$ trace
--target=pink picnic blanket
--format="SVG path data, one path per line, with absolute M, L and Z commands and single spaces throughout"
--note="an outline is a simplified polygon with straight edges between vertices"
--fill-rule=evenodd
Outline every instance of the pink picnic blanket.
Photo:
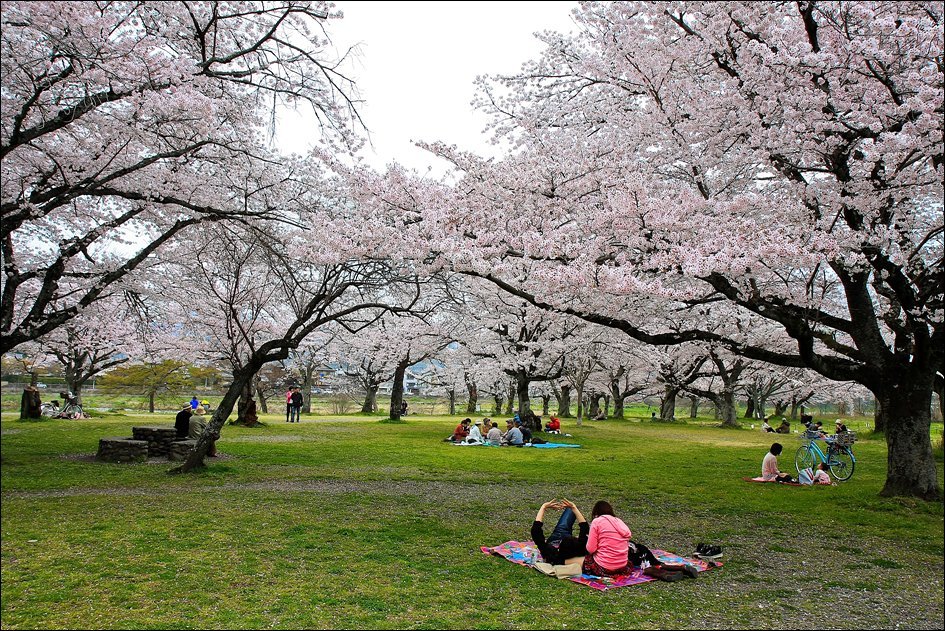
M 753 478 L 745 477 L 744 481 L 750 482 L 765 483 L 772 483 L 781 485 L 786 486 L 806 486 L 796 482 L 776 482 L 776 480 L 766 480 L 762 477 L 757 477 Z
M 599 590 L 605 590 L 635 585 L 652 581 L 657 579 L 643 574 L 642 570 L 635 568 L 630 574 L 610 577 L 601 577 L 585 574 L 566 579 Z M 526 547 L 534 548 L 534 543 L 530 541 L 523 542 L 509 541 L 497 546 L 491 547 L 484 546 L 480 548 L 484 554 L 500 556 L 516 564 L 529 567 L 525 554 Z M 702 572 L 715 567 L 720 567 L 721 563 L 715 562 L 711 563 L 698 559 L 683 557 L 658 549 L 651 549 L 654 555 L 661 561 L 668 564 L 690 564 Z

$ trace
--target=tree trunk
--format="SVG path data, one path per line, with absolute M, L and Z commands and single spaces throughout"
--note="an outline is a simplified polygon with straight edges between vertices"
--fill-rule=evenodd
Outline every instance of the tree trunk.
M 577 426 L 582 426 L 584 406 L 583 403 L 583 386 L 578 386 L 576 394 L 577 398 Z
M 526 375 L 520 372 L 516 377 L 516 393 L 518 404 L 518 409 L 520 416 L 524 419 L 526 415 L 530 410 L 530 406 L 529 389 L 530 381 Z
M 254 377 L 245 382 L 240 390 L 237 411 L 237 417 L 236 424 L 243 425 L 247 427 L 253 427 L 258 425 L 258 416 L 256 413 L 256 403 L 253 397 L 253 385 Z
M 502 406 L 504 399 L 502 394 L 497 393 L 493 395 L 494 401 L 494 408 L 493 415 L 497 416 L 501 415 L 502 411 Z
M 754 414 L 755 406 L 754 398 L 752 396 L 748 396 L 746 404 L 746 411 L 743 418 L 749 419 L 750 418 L 754 418 Z
M 615 395 L 613 400 L 614 404 L 613 414 L 613 418 L 618 419 L 624 419 L 624 405 L 625 397 Z
M 787 403 L 783 400 L 778 400 L 775 405 L 774 416 L 779 417 L 783 416 L 787 407 Z
M 478 400 L 478 390 L 476 384 L 467 380 L 466 383 L 467 392 L 468 396 L 466 410 L 467 414 L 472 414 L 476 412 Z
M 561 385 L 561 393 L 558 402 L 558 416 L 561 418 L 571 418 L 572 416 L 570 409 L 571 404 L 570 400 L 571 396 L 571 387 L 568 385 Z
M 256 390 L 256 395 L 258 400 L 259 406 L 260 411 L 265 414 L 268 414 L 268 409 L 267 402 L 261 387 L 257 383 Z M 310 397 L 303 396 L 303 411 L 305 408 L 305 402 L 309 401 Z M 303 392 L 310 392 L 310 387 L 309 390 L 303 390 Z
M 604 395 L 604 408 L 605 416 L 610 416 L 609 412 L 611 399 L 610 395 Z
M 887 417 L 892 408 L 891 408 L 889 403 L 884 394 L 875 395 L 874 418 L 874 433 L 885 433 L 886 423 Z
M 244 371 L 234 371 L 234 379 L 226 391 L 222 400 L 211 418 L 207 428 L 202 435 L 198 438 L 197 443 L 185 462 L 180 466 L 170 470 L 169 473 L 186 473 L 204 466 L 204 458 L 210 446 L 231 413 L 246 384 L 250 384 L 260 365 L 252 369 L 248 368 Z
M 508 396 L 506 400 L 506 409 L 505 411 L 506 415 L 512 415 L 514 412 L 514 406 L 516 402 L 517 392 L 516 381 L 511 381 L 509 385 Z
M 877 401 L 883 401 L 883 426 L 890 429 L 885 432 L 888 449 L 886 482 L 880 494 L 884 496 L 916 496 L 930 501 L 940 499 L 941 495 L 937 478 L 936 465 L 931 446 L 930 435 L 930 416 L 933 374 L 920 374 L 919 369 L 900 373 L 895 383 L 886 382 L 884 391 L 877 394 Z
M 404 398 L 404 379 L 406 370 L 409 364 L 409 359 L 404 359 L 399 362 L 395 370 L 392 387 L 390 407 L 390 420 L 401 420 L 401 410 Z
M 455 415 L 455 409 L 456 393 L 455 389 L 451 388 L 448 392 L 449 410 L 449 415 Z
M 725 388 L 722 392 L 717 403 L 717 410 L 721 416 L 722 426 L 725 427 L 738 428 L 739 424 L 737 419 L 736 398 L 733 390 Z
M 679 389 L 667 385 L 664 389 L 663 397 L 660 406 L 660 419 L 664 421 L 673 421 L 675 418 L 675 413 L 676 399 Z
M 370 414 L 374 412 L 376 408 L 376 402 L 378 387 L 377 385 L 365 388 L 366 392 L 364 402 L 361 409 L 361 413 L 366 414 Z
M 38 389 L 32 385 L 24 388 L 21 399 L 20 419 L 34 419 L 41 418 L 41 397 Z
M 598 395 L 593 395 L 589 397 L 589 403 L 587 412 L 587 416 L 592 419 L 596 418 L 599 414 L 600 410 L 599 402 L 601 397 Z
M 313 383 L 314 371 L 314 365 L 310 364 L 305 366 L 303 373 L 303 394 L 304 392 L 303 401 L 302 412 L 307 413 L 311 413 L 311 404 Z M 267 413 L 265 401 L 260 394 L 260 402 L 263 413 Z
M 542 405 L 542 416 L 545 417 L 549 416 L 549 405 L 551 396 L 546 394 L 541 395 Z
M 694 419 L 698 417 L 698 412 L 700 400 L 699 397 L 694 396 L 690 396 L 690 418 Z
M 154 413 L 155 409 L 154 400 L 155 402 L 155 391 L 151 389 L 148 393 L 149 413 Z

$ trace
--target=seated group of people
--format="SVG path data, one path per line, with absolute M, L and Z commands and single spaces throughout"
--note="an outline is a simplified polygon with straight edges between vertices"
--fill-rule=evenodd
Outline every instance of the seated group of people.
M 187 439 L 195 440 L 199 439 L 206 429 L 208 422 L 207 411 L 201 404 L 192 409 L 192 404 L 188 402 L 176 416 L 175 421 L 176 436 L 178 440 Z M 216 457 L 216 436 L 212 442 L 206 454 L 209 457 Z
M 777 428 L 773 428 L 768 421 L 768 417 L 763 417 L 762 431 L 770 433 L 790 434 L 790 423 L 782 416 L 781 423 Z
M 483 444 L 497 446 L 523 446 L 527 444 L 540 444 L 548 442 L 533 435 L 527 424 L 516 414 L 514 419 L 507 420 L 505 432 L 501 431 L 498 423 L 487 417 L 482 420 L 473 422 L 470 418 L 466 418 L 457 425 L 452 435 L 445 440 L 470 444 Z M 549 433 L 560 433 L 560 422 L 555 416 L 547 423 L 543 431 Z M 540 426 L 540 417 L 537 422 Z
M 635 568 L 643 568 L 645 574 L 667 581 L 672 581 L 687 577 L 695 578 L 698 569 L 690 565 L 667 565 L 658 560 L 646 546 L 632 541 L 630 528 L 615 515 L 612 507 L 607 501 L 598 501 L 592 508 L 590 525 L 575 504 L 567 499 L 546 501 L 540 508 L 531 529 L 531 534 L 544 562 L 554 565 L 565 565 L 580 564 L 582 573 L 597 576 L 613 576 L 630 574 Z M 544 513 L 551 508 L 563 511 L 551 535 L 546 539 L 543 530 Z M 575 521 L 579 526 L 578 536 L 572 535 Z

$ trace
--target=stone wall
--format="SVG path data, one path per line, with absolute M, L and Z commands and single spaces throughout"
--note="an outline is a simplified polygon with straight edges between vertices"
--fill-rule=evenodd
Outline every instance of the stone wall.
M 176 429 L 172 426 L 136 426 L 132 428 L 132 433 L 135 440 L 142 440 L 147 442 L 148 446 L 148 453 L 149 457 L 157 457 L 166 458 L 169 456 L 171 444 L 176 440 Z
M 97 460 L 109 462 L 145 462 L 148 458 L 148 441 L 138 440 L 128 437 L 111 437 L 100 439 L 98 452 L 96 456 Z

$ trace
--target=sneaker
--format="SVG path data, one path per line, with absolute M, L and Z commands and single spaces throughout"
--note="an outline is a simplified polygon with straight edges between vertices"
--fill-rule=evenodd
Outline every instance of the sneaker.
M 704 560 L 714 560 L 723 557 L 722 548 L 719 546 L 706 546 L 706 548 L 697 556 Z
M 695 549 L 694 556 L 700 556 L 705 550 L 708 546 L 702 542 L 698 543 Z

